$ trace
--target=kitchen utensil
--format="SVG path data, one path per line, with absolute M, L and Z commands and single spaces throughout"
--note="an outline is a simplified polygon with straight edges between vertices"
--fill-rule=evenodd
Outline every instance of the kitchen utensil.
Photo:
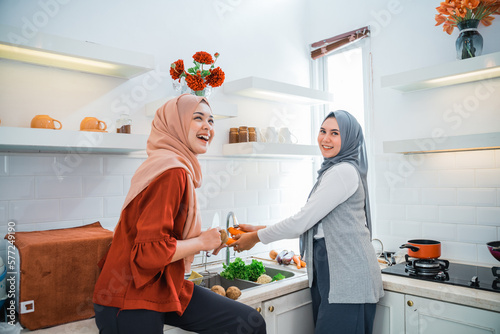
M 492 256 L 499 261 L 500 261 L 500 241 L 493 241 L 487 243 L 487 246 Z
M 441 244 L 439 241 L 424 239 L 413 239 L 415 240 L 410 240 L 405 244 L 401 245 L 400 248 L 408 248 L 408 255 L 411 257 L 423 259 L 438 259 L 441 255 Z
M 212 224 L 210 228 L 210 229 L 219 227 L 220 221 L 220 220 L 218 212 L 216 212 L 213 217 Z M 208 257 L 210 257 L 212 255 L 210 251 L 209 253 L 207 250 L 206 255 Z
M 82 121 L 80 125 L 80 129 L 81 131 L 94 130 L 104 130 L 108 129 L 106 123 L 94 117 L 85 117 Z
M 285 127 L 284 127 L 279 130 L 278 138 L 279 136 L 279 141 L 280 143 L 291 144 L 296 144 L 298 141 L 297 137 L 290 132 L 289 128 Z
M 263 142 L 272 143 L 277 143 L 278 141 L 278 134 L 276 128 L 272 127 L 266 127 L 268 128 L 261 129 L 261 138 Z
M 31 124 L 31 128 L 42 128 L 59 130 L 63 127 L 60 121 L 56 120 L 51 117 L 47 115 L 37 115 L 32 119 Z M 55 123 L 59 124 L 57 128 L 55 124 Z

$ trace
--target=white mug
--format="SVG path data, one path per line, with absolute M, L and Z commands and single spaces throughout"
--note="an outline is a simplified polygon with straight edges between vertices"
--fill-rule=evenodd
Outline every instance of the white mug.
M 278 134 L 276 128 L 272 127 L 268 127 L 266 128 L 261 130 L 261 137 L 263 142 L 272 143 L 277 143 L 278 141 Z
M 284 127 L 279 130 L 279 141 L 280 143 L 291 144 L 296 144 L 298 141 L 297 137 L 290 132 L 289 128 L 285 127 Z

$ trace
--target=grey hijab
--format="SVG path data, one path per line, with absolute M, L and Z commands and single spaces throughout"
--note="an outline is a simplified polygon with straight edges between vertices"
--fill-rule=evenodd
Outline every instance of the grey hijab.
M 338 122 L 341 139 L 341 148 L 339 152 L 335 157 L 329 158 L 325 158 L 318 172 L 318 180 L 326 170 L 335 165 L 342 162 L 347 162 L 353 165 L 359 172 L 365 193 L 365 210 L 367 226 L 370 232 L 370 237 L 372 234 L 371 217 L 367 181 L 367 172 L 368 166 L 367 162 L 365 142 L 361 126 L 351 114 L 343 110 L 338 110 L 329 114 L 328 114 L 324 121 L 334 116 Z

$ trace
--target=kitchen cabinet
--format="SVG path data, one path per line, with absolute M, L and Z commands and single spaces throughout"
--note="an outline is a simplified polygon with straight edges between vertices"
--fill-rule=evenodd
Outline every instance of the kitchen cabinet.
M 398 293 L 386 291 L 386 295 L 378 302 L 374 328 L 374 334 L 401 333 L 411 334 L 434 333 L 465 333 L 469 334 L 500 333 L 500 314 L 496 312 L 436 300 Z
M 292 334 L 299 334 L 312 333 L 314 330 L 314 326 L 311 295 L 309 289 L 304 289 L 279 297 L 266 301 L 262 302 L 262 313 L 266 322 L 268 334 L 279 334 L 283 333 Z
M 124 134 L 101 132 L 75 131 L 44 129 L 27 128 L 5 127 L 0 127 L 0 152 L 48 152 L 79 153 L 83 154 L 90 153 L 128 153 L 138 151 L 145 151 L 148 135 L 130 134 Z
M 500 52 L 485 55 L 462 60 L 458 60 L 438 65 L 413 70 L 381 77 L 381 88 L 392 88 L 404 92 L 408 92 L 447 86 L 464 83 L 500 77 Z

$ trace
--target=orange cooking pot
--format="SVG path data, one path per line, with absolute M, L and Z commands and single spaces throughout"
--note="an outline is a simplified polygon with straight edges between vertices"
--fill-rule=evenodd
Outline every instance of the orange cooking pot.
M 423 259 L 438 259 L 441 255 L 441 244 L 439 241 L 424 239 L 413 239 L 415 240 L 410 240 L 405 244 L 401 245 L 400 248 L 408 248 L 408 255 L 411 257 Z

